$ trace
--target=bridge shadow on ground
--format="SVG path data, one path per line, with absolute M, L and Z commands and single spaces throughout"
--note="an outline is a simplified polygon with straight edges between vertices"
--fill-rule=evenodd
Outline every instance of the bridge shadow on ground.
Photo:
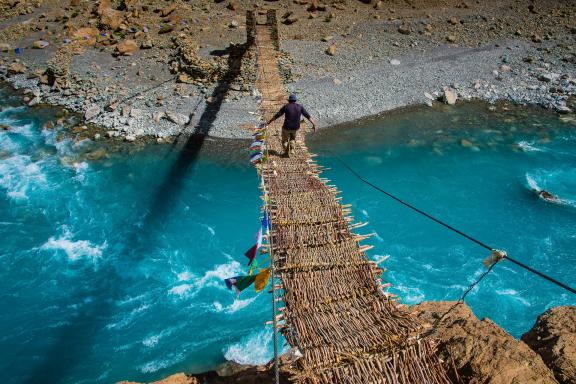
M 228 70 L 220 79 L 191 135 L 186 137 L 179 154 L 167 175 L 152 197 L 148 212 L 142 224 L 126 237 L 124 244 L 138 244 L 135 248 L 128 249 L 123 252 L 124 259 L 116 265 L 108 265 L 97 271 L 87 272 L 95 274 L 95 283 L 88 289 L 82 289 L 72 293 L 80 302 L 82 298 L 89 298 L 79 314 L 70 316 L 66 325 L 61 327 L 59 335 L 51 335 L 54 340 L 48 348 L 41 352 L 43 358 L 36 367 L 31 367 L 30 376 L 22 383 L 31 384 L 41 383 L 48 384 L 66 382 L 67 375 L 88 355 L 96 337 L 106 324 L 113 309 L 115 300 L 122 297 L 126 277 L 121 273 L 136 267 L 137 263 L 143 259 L 154 243 L 154 230 L 163 223 L 184 187 L 184 178 L 190 176 L 191 168 L 197 159 L 232 84 L 240 73 L 242 60 L 251 44 L 247 43 L 228 47 Z M 20 363 L 17 352 L 11 365 Z

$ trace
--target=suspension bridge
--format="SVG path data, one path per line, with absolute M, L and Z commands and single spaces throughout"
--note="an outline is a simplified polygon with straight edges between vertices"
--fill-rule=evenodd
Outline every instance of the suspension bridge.
M 350 206 L 341 204 L 338 190 L 321 177 L 322 169 L 307 148 L 300 130 L 295 151 L 288 157 L 284 156 L 284 149 L 281 142 L 281 122 L 275 122 L 267 126 L 265 133 L 265 160 L 259 165 L 271 227 L 268 241 L 272 259 L 274 328 L 282 333 L 288 343 L 299 352 L 300 357 L 290 369 L 291 381 L 298 383 L 403 383 L 437 384 L 449 382 L 437 356 L 433 339 L 419 337 L 423 327 L 388 293 L 381 279 L 383 270 L 374 262 L 367 259 L 365 252 L 372 246 L 360 244 L 369 236 L 356 234 L 352 231 L 364 223 L 353 223 Z M 258 24 L 254 12 L 247 12 L 248 41 L 254 43 L 257 51 L 257 73 L 256 88 L 262 94 L 259 110 L 261 120 L 267 121 L 286 103 L 287 95 L 278 67 L 279 42 L 275 10 L 268 10 L 265 24 Z M 283 304 L 283 308 L 277 308 L 276 302 Z

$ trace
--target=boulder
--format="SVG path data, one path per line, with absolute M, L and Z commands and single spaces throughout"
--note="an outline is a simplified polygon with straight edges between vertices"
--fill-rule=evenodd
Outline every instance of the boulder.
M 443 96 L 443 100 L 446 104 L 450 105 L 454 105 L 455 104 L 457 99 L 457 95 L 456 90 L 453 89 L 445 86 Z
M 556 378 L 560 383 L 576 383 L 576 306 L 563 306 L 549 309 L 544 314 L 540 315 L 531 330 L 522 336 L 521 340 L 527 344 L 530 348 L 540 355 L 545 364 L 553 371 Z
M 438 344 L 438 351 L 449 376 L 455 383 L 459 382 L 471 384 L 550 383 L 557 383 L 552 372 L 544 363 L 538 354 L 533 351 L 523 342 L 515 339 L 489 319 L 477 319 L 466 304 L 460 304 L 442 320 L 433 336 Z M 433 323 L 455 303 L 453 302 L 424 302 L 411 308 L 412 313 L 422 322 L 429 325 Z
M 139 47 L 137 42 L 131 39 L 127 39 L 116 45 L 116 52 L 120 55 L 128 56 L 132 55 L 138 51 Z
M 106 8 L 102 10 L 100 17 L 100 25 L 104 28 L 115 30 L 119 28 L 122 23 L 123 17 L 123 12 L 110 8 Z

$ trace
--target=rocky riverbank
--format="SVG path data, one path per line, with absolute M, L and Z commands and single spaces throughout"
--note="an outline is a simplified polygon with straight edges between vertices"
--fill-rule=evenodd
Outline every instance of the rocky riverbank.
M 558 307 L 550 309 L 540 316 L 532 329 L 523 336 L 521 340 L 516 340 L 489 319 L 477 319 L 466 304 L 460 304 L 442 320 L 433 336 L 438 342 L 438 349 L 447 373 L 453 383 L 503 383 L 551 383 L 572 384 L 576 382 L 576 319 L 576 307 Z M 176 374 L 153 384 L 198 384 L 202 383 L 225 384 L 231 383 L 262 384 L 272 382 L 272 374 L 271 365 L 261 366 L 244 366 L 231 362 L 223 365 L 216 371 L 198 375 Z M 425 327 L 429 327 L 455 303 L 453 302 L 424 302 L 411 308 L 413 314 L 422 321 Z M 281 358 L 281 382 L 287 382 L 289 366 L 292 359 L 289 353 Z M 136 384 L 131 382 L 123 382 L 120 384 Z
M 0 18 L 0 47 L 3 51 L 0 63 L 0 78 L 25 91 L 25 101 L 31 105 L 46 103 L 61 105 L 83 115 L 85 120 L 105 127 L 105 136 L 133 141 L 144 135 L 162 141 L 169 137 L 201 131 L 217 137 L 244 138 L 248 136 L 246 128 L 254 125 L 256 106 L 253 88 L 255 51 L 242 45 L 246 40 L 245 11 L 254 8 L 261 17 L 268 8 L 277 8 L 279 14 L 283 72 L 289 89 L 299 94 L 302 101 L 318 119 L 321 128 L 347 122 L 403 106 L 474 99 L 511 101 L 523 104 L 537 104 L 567 114 L 575 110 L 576 80 L 576 5 L 558 0 L 527 4 L 510 1 L 463 2 L 454 0 L 401 2 L 343 0 L 257 1 L 213 1 L 102 0 L 96 3 L 83 0 L 73 0 L 64 3 L 53 0 L 3 1 L 4 12 Z

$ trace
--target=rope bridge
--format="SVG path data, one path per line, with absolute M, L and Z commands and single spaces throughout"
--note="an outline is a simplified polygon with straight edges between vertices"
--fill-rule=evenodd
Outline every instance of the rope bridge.
M 349 207 L 339 204 L 338 190 L 321 177 L 322 168 L 316 163 L 306 146 L 300 130 L 295 150 L 289 158 L 285 157 L 281 141 L 281 120 L 268 126 L 265 133 L 265 158 L 259 166 L 271 221 L 271 228 L 268 240 L 273 261 L 273 277 L 279 278 L 279 283 L 273 282 L 274 323 L 291 346 L 297 348 L 302 356 L 294 363 L 290 378 L 297 383 L 395 383 L 443 384 L 449 382 L 438 358 L 433 340 L 419 337 L 423 327 L 387 293 L 380 277 L 383 271 L 377 264 L 367 259 L 365 252 L 371 246 L 359 244 L 368 237 L 353 233 L 352 229 L 363 224 L 352 224 Z M 249 32 L 249 39 L 253 39 L 257 49 L 258 76 L 256 86 L 261 93 L 260 118 L 265 121 L 271 118 L 285 103 L 287 96 L 277 63 L 278 37 L 275 11 L 268 11 L 266 25 L 256 25 L 254 13 L 249 12 L 247 19 L 252 25 L 255 36 Z M 285 306 L 276 312 L 276 302 L 281 300 Z

